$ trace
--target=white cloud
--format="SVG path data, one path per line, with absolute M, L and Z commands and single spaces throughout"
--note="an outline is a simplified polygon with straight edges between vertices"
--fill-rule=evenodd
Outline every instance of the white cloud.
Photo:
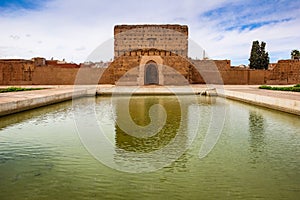
M 30 58 L 35 56 L 52 57 L 60 59 L 64 58 L 68 61 L 83 62 L 97 46 L 113 37 L 113 26 L 117 24 L 164 23 L 180 23 L 189 25 L 189 31 L 191 39 L 203 47 L 212 59 L 231 59 L 233 64 L 247 63 L 251 46 L 253 40 L 267 41 L 267 48 L 273 61 L 279 58 L 289 58 L 289 54 L 292 49 L 299 48 L 299 35 L 300 25 L 299 9 L 295 4 L 293 10 L 282 9 L 281 13 L 277 8 L 276 13 L 269 12 L 262 16 L 246 18 L 244 20 L 249 23 L 282 19 L 292 17 L 291 21 L 284 21 L 280 23 L 271 23 L 251 30 L 245 29 L 241 31 L 237 29 L 227 30 L 225 26 L 236 26 L 240 23 L 239 15 L 248 15 L 253 8 L 244 6 L 243 10 L 218 13 L 220 17 L 216 18 L 203 17 L 203 13 L 228 5 L 240 4 L 244 1 L 233 0 L 201 1 L 197 0 L 179 1 L 166 1 L 158 0 L 137 2 L 132 0 L 127 1 L 89 0 L 82 1 L 54 0 L 43 5 L 41 9 L 29 10 L 18 10 L 0 15 L 0 25 L 7 28 L 0 30 L 0 57 L 15 57 Z M 224 25 L 227 19 L 231 21 Z

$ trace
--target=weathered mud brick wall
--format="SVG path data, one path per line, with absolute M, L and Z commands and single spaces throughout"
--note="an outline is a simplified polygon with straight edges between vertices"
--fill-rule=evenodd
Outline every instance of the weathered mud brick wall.
M 139 49 L 149 49 L 154 48 L 154 49 L 170 51 L 171 52 L 184 57 L 187 57 L 188 51 L 188 27 L 185 25 L 118 25 L 114 27 L 114 53 L 115 57 L 123 55 L 127 52 L 133 51 Z
M 269 72 L 268 70 L 247 70 L 248 72 L 248 83 L 246 84 L 253 85 L 258 85 L 265 84 L 267 83 L 267 79 Z
M 63 85 L 84 84 L 98 84 L 102 73 L 104 69 L 92 68 L 75 68 L 49 67 L 37 67 L 35 70 L 33 79 L 32 84 L 53 85 Z
M 151 58 L 155 58 L 159 57 L 162 61 L 161 63 L 156 63 L 156 65 L 158 72 L 162 76 L 163 84 L 166 85 L 183 85 L 189 83 L 190 78 L 193 76 L 190 71 L 193 67 L 193 64 L 186 58 L 165 50 L 149 49 L 141 49 L 128 52 L 116 58 L 106 70 L 103 75 L 103 77 L 111 77 L 107 80 L 101 79 L 100 83 L 105 83 L 125 85 L 139 85 L 140 76 L 144 76 L 144 72 L 141 68 L 145 67 L 145 65 L 141 63 L 141 60 L 145 58 L 155 63 Z M 197 72 L 195 69 L 195 75 Z
M 33 77 L 33 73 L 35 68 L 32 61 L 31 60 L 15 59 L 6 59 L 4 60 L 0 60 L 0 84 L 5 85 L 9 85 L 14 84 L 18 85 L 19 84 L 32 84 Z
M 114 59 L 114 61 L 105 69 L 103 75 L 102 73 L 101 77 L 99 81 L 99 84 L 118 84 L 123 85 L 121 84 L 128 85 L 126 84 L 132 85 L 136 85 L 137 79 L 139 74 L 138 73 L 138 69 L 140 60 L 140 56 L 138 56 L 135 51 L 135 53 L 130 52 L 126 52 L 126 54 Z
M 229 60 L 211 60 L 207 61 L 199 60 L 188 60 L 170 53 L 162 51 L 159 55 L 163 58 L 163 68 L 164 84 L 169 85 L 177 85 L 186 84 L 186 82 L 182 80 L 183 76 L 190 84 L 214 84 L 219 83 L 220 77 L 224 84 L 240 84 L 242 85 L 247 84 L 251 85 L 270 84 L 293 84 L 300 83 L 300 61 L 284 60 L 278 62 L 273 70 L 253 70 L 247 69 L 231 68 Z M 99 83 L 106 84 L 115 84 L 121 77 L 128 82 L 136 84 L 139 76 L 139 68 L 138 64 L 141 60 L 141 56 L 150 54 L 142 50 L 139 57 L 135 52 L 131 54 L 135 56 L 129 56 L 121 57 L 112 63 L 110 67 L 106 69 Z
M 190 83 L 207 84 L 215 84 L 219 82 L 221 76 L 221 83 L 228 84 L 236 84 L 245 85 L 243 84 L 255 85 L 271 83 L 272 84 L 287 84 L 287 79 L 292 80 L 289 84 L 297 83 L 297 79 L 295 78 L 299 72 L 299 68 L 296 67 L 296 65 L 292 65 L 292 69 L 290 74 L 285 76 L 280 77 L 285 81 L 278 81 L 280 76 L 286 73 L 281 74 L 277 73 L 272 70 L 254 70 L 239 68 L 234 68 L 230 66 L 230 60 L 190 60 L 195 66 L 195 68 L 191 68 L 191 73 L 192 75 L 190 79 Z M 274 78 L 274 81 L 271 82 L 270 79 L 272 73 L 280 75 Z M 277 69 L 285 70 L 281 68 L 280 63 L 286 63 L 280 61 Z M 201 72 L 198 75 L 197 72 Z
M 170 55 L 166 54 L 163 53 L 161 56 L 163 60 L 163 67 L 162 72 L 164 80 L 164 84 L 167 85 L 184 85 L 188 83 L 189 83 L 189 72 L 190 68 L 193 64 L 189 62 L 189 60 L 184 57 L 179 56 L 173 53 L 170 53 Z
M 97 68 L 80 68 L 80 66 L 76 64 L 68 63 L 57 63 L 57 61 L 47 61 L 43 58 L 34 58 L 31 60 L 14 59 L 8 60 L 0 60 L 0 84 L 3 85 L 71 85 L 76 84 L 76 80 L 81 84 L 98 84 L 100 76 L 105 69 Z
M 55 84 L 62 85 L 66 84 L 70 85 L 78 83 L 79 84 L 113 84 L 120 83 L 124 85 L 137 85 L 140 78 L 145 75 L 140 73 L 141 68 L 140 63 L 143 56 L 155 55 L 162 58 L 162 74 L 165 85 L 184 85 L 188 82 L 192 84 L 219 83 L 220 75 L 224 84 L 293 84 L 300 83 L 300 62 L 296 60 L 280 60 L 276 65 L 273 70 L 254 70 L 235 68 L 230 68 L 230 61 L 226 60 L 220 61 L 216 61 L 190 60 L 167 51 L 160 51 L 153 49 L 148 50 L 139 50 L 117 58 L 110 64 L 108 68 L 94 68 L 86 67 L 80 68 L 79 65 L 67 63 L 63 64 L 57 64 L 57 62 L 34 59 L 30 60 L 13 59 L 11 60 L 0 60 L 0 85 L 25 85 L 40 84 L 44 85 Z
M 271 72 L 268 78 L 267 83 L 272 84 L 291 84 L 300 83 L 300 61 L 298 60 L 279 60 L 275 67 L 274 68 Z
M 224 72 L 226 72 L 231 69 L 230 68 L 230 61 L 228 60 L 190 60 L 192 64 L 189 74 L 190 74 L 190 80 L 189 78 L 190 83 L 207 84 L 222 84 L 224 83 L 224 79 L 226 79 L 226 76 L 224 76 Z

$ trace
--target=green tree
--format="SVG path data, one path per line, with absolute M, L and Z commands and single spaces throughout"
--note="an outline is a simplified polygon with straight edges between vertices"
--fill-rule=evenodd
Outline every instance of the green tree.
M 261 44 L 259 44 L 259 41 L 253 41 L 251 50 L 250 59 L 249 57 L 250 65 L 250 69 L 268 69 L 269 61 L 269 57 L 268 52 L 265 51 L 266 44 L 265 42 L 261 42 Z
M 299 50 L 295 49 L 291 51 L 291 59 L 300 59 L 300 54 Z
M 260 50 L 261 56 L 261 69 L 268 69 L 269 61 L 269 57 L 268 52 L 265 51 L 266 42 L 265 44 L 265 42 L 261 42 Z
M 257 41 L 253 41 L 251 51 L 250 57 L 249 59 L 250 63 L 249 67 L 250 65 L 250 69 L 254 69 L 258 66 L 260 65 L 259 62 L 259 53 L 260 49 L 259 42 Z

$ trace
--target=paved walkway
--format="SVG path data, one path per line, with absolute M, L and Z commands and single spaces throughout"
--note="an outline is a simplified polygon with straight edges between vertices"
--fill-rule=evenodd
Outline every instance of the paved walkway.
M 257 94 L 258 95 L 272 97 L 286 99 L 295 100 L 300 101 L 300 92 L 281 91 L 268 90 L 262 89 L 258 89 L 259 85 L 255 86 L 251 85 L 252 86 L 246 85 L 242 85 L 234 86 L 230 85 L 228 86 L 224 86 L 224 88 L 225 90 L 241 92 L 253 94 Z M 281 86 L 277 86 L 279 87 L 283 87 L 282 84 Z
M 206 85 L 196 85 L 176 86 L 158 86 L 154 85 L 144 86 L 123 86 L 105 85 L 101 85 L 97 87 L 96 93 L 99 95 L 123 94 L 130 94 L 134 93 L 136 95 L 170 95 L 174 94 L 179 95 L 196 94 L 199 94 L 203 92 L 208 89 Z
M 137 94 L 143 95 L 148 94 L 155 94 L 159 95 L 166 94 L 200 94 L 206 90 L 215 86 L 198 85 L 182 86 L 142 86 L 144 87 L 128 86 L 100 85 L 94 86 L 75 86 L 76 90 L 74 92 L 74 86 L 70 85 L 68 86 L 21 86 L 24 87 L 35 87 L 49 88 L 44 90 L 27 91 L 19 92 L 0 93 L 0 116 L 14 113 L 34 108 L 72 99 L 75 95 L 77 97 L 97 94 L 101 95 L 117 93 L 130 94 L 134 91 Z M 253 104 L 262 106 L 295 114 L 300 115 L 300 93 L 293 92 L 275 91 L 258 89 L 258 86 L 240 85 L 227 85 L 225 86 L 216 86 L 218 95 L 231 99 L 247 102 Z M 0 88 L 4 88 L 8 86 L 0 86 Z M 213 90 L 208 90 L 213 93 Z
M 259 86 L 240 85 L 236 86 L 229 85 L 224 87 L 224 92 L 218 92 L 218 95 L 231 99 L 237 100 L 265 107 L 282 111 L 298 115 L 300 115 L 300 93 L 296 92 L 277 91 L 260 89 L 258 88 Z M 282 87 L 284 86 L 279 86 Z
M 0 116 L 11 114 L 22 111 L 32 109 L 38 107 L 60 102 L 72 99 L 74 97 L 79 97 L 87 95 L 87 89 L 79 89 L 74 92 L 73 86 L 38 86 L 44 88 L 48 89 L 39 90 L 25 91 L 14 92 L 0 93 Z M 24 87 L 33 87 L 31 86 L 21 86 Z

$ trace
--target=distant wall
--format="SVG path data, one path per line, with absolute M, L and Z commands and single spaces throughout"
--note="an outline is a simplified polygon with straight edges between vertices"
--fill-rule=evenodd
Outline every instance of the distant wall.
M 45 65 L 36 64 L 36 62 L 29 60 L 16 60 L 6 61 L 1 60 L 0 63 L 0 85 L 72 85 L 76 83 L 76 79 L 80 73 L 81 74 L 80 78 L 81 84 L 98 84 L 99 75 L 106 69 L 100 68 L 80 68 L 80 66 L 76 64 L 67 63 L 59 64 L 55 64 L 55 62 L 50 62 L 43 64 Z
M 191 61 L 197 66 L 199 66 L 202 72 L 206 75 L 206 79 L 212 80 L 216 74 L 213 69 L 213 68 L 217 67 L 222 78 L 224 84 L 256 85 L 267 84 L 293 84 L 300 83 L 300 60 L 279 60 L 277 64 L 273 64 L 273 70 L 256 70 L 241 68 L 231 68 L 229 60 L 221 60 L 207 61 L 203 60 L 195 61 Z M 193 75 L 189 83 L 198 83 L 203 84 L 205 83 L 204 79 L 200 75 L 196 73 L 196 68 L 194 68 L 191 73 Z M 213 76 L 209 76 L 209 72 L 213 74 Z
M 268 73 L 269 75 L 269 71 L 265 70 L 258 70 L 240 69 L 232 69 L 228 70 L 222 70 L 221 72 L 223 80 L 225 84 L 231 84 L 248 85 L 246 84 L 253 85 L 266 84 Z
M 23 60 L 19 59 L 9 60 L 0 60 L 0 85 L 72 85 L 76 83 L 83 84 L 115 84 L 119 82 L 124 85 L 138 85 L 141 81 L 141 76 L 145 76 L 141 72 L 141 58 L 154 59 L 158 57 L 162 59 L 162 67 L 160 71 L 164 85 L 181 85 L 186 83 L 183 79 L 192 84 L 219 83 L 218 76 L 221 76 L 222 83 L 227 84 L 238 84 L 242 85 L 247 84 L 251 85 L 272 84 L 293 84 L 300 83 L 300 60 L 279 60 L 272 70 L 253 70 L 241 68 L 232 68 L 230 65 L 230 60 L 190 60 L 167 51 L 162 51 L 151 49 L 146 50 L 139 50 L 132 52 L 128 52 L 124 55 L 117 58 L 106 68 L 102 68 L 80 67 L 80 65 L 69 63 L 59 63 L 55 61 L 43 61 L 42 59 L 36 60 Z
M 270 84 L 289 84 L 300 83 L 300 61 L 298 60 L 279 60 L 275 67 L 274 68 L 271 72 L 268 77 L 267 83 Z

